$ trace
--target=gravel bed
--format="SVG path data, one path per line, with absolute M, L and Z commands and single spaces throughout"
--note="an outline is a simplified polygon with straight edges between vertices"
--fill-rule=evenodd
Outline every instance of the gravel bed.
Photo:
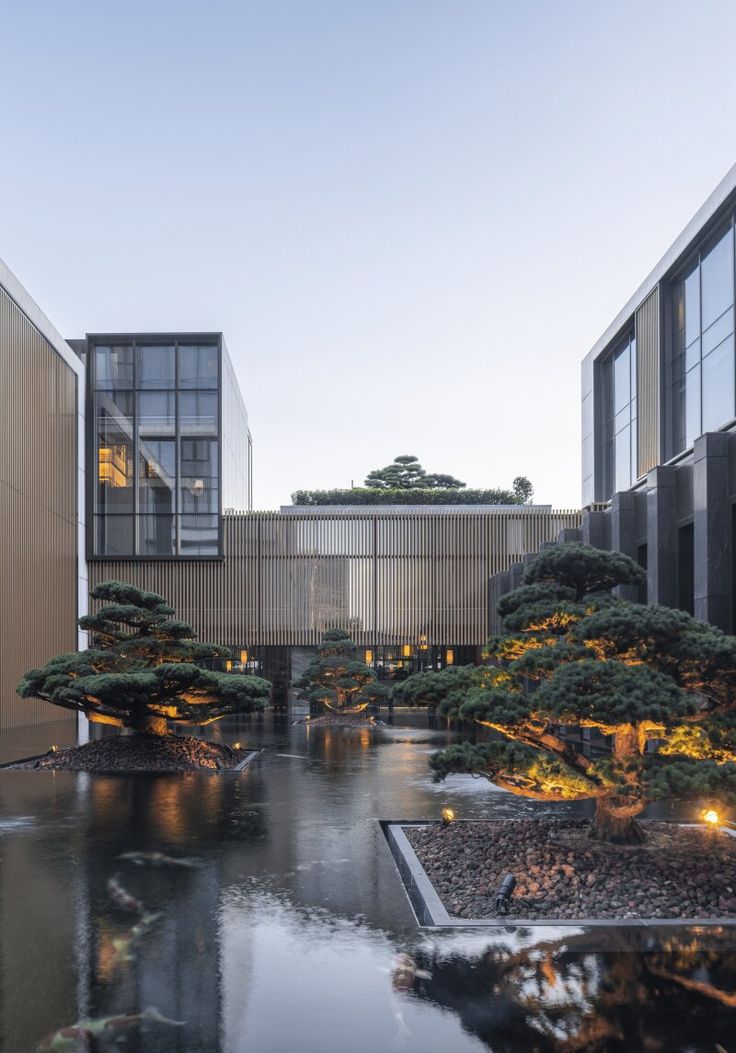
M 226 770 L 234 768 L 250 751 L 241 749 L 236 750 L 226 745 L 178 735 L 160 736 L 144 733 L 131 735 L 111 735 L 80 746 L 57 751 L 36 760 L 12 766 L 25 769 L 100 772 L 113 772 Z
M 649 840 L 641 847 L 607 846 L 587 839 L 589 820 L 536 819 L 519 821 L 457 822 L 445 827 L 438 824 L 403 829 L 449 914 L 457 917 L 478 919 L 492 917 L 496 891 L 504 874 L 512 873 L 518 882 L 510 904 L 509 916 L 527 919 L 585 919 L 696 918 L 736 917 L 736 839 L 726 833 L 659 822 L 644 822 Z
M 293 722 L 295 724 L 303 724 L 312 727 L 345 728 L 358 728 L 373 727 L 377 724 L 375 718 L 358 713 L 341 715 L 336 713 L 332 713 L 309 717 L 305 717 Z

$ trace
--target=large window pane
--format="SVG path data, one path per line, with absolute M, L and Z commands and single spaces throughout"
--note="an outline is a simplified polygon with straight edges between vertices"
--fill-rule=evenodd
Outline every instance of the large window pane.
M 630 401 L 630 387 L 631 383 L 630 372 L 630 354 L 628 346 L 614 358 L 614 414 L 618 414 Z
M 702 259 L 701 268 L 702 310 L 702 329 L 707 329 L 726 310 L 733 304 L 734 287 L 733 268 L 733 232 L 731 226 Z
M 218 388 L 218 362 L 219 356 L 217 346 L 179 346 L 179 387 L 190 389 L 207 389 Z
M 626 490 L 631 484 L 631 427 L 626 427 L 615 436 L 615 492 Z
M 731 421 L 734 416 L 734 348 L 733 337 L 730 337 L 703 359 L 702 370 L 702 427 L 704 432 L 715 430 Z
M 139 434 L 143 436 L 157 434 L 164 435 L 175 434 L 175 393 L 171 391 L 143 391 L 138 394 L 139 422 Z
M 219 512 L 218 463 L 217 441 L 181 438 L 181 465 L 180 510 L 187 513 Z
M 155 440 L 147 439 L 140 443 L 139 470 L 139 512 L 151 514 L 169 514 L 175 512 L 176 488 L 176 465 L 175 444 L 174 440 Z
M 128 556 L 134 554 L 133 541 L 133 527 L 134 515 L 95 515 L 94 520 L 95 546 L 95 554 L 101 556 Z
M 216 434 L 217 430 L 218 405 L 218 397 L 216 392 L 200 392 L 188 391 L 179 393 L 180 429 L 182 433 Z
M 690 273 L 684 278 L 683 285 L 684 322 L 685 346 L 689 346 L 700 334 L 700 270 L 697 262 Z
M 138 361 L 137 386 L 142 389 L 152 389 L 173 388 L 175 384 L 175 348 L 171 346 L 155 346 L 150 345 L 137 347 Z
M 95 387 L 108 389 L 115 388 L 130 388 L 133 384 L 133 347 L 128 345 L 112 346 L 100 346 L 95 347 L 94 351 L 95 369 Z
M 700 390 L 700 368 L 696 367 L 687 373 L 685 379 L 685 447 L 689 447 L 701 433 Z
M 180 520 L 180 533 L 179 550 L 181 555 L 197 556 L 212 555 L 218 555 L 218 516 L 213 514 L 203 515 L 181 515 Z
M 702 343 L 702 357 L 704 358 L 719 344 L 734 332 L 734 317 L 733 308 L 730 308 L 715 322 L 706 330 L 703 332 Z
M 133 424 L 130 413 L 132 409 L 132 392 L 98 392 L 95 397 L 96 454 L 95 511 L 114 514 L 132 512 L 134 501 L 134 467 Z
M 176 540 L 175 527 L 176 517 L 172 515 L 141 515 L 137 516 L 138 524 L 138 555 L 153 556 L 157 555 L 168 556 L 176 554 Z

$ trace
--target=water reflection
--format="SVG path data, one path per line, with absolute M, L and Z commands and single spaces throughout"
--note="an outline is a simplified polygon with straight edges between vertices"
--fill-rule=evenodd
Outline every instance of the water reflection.
M 27 772 L 6 773 L 0 780 L 0 1051 L 29 1053 L 45 1041 L 56 1050 L 222 1053 L 319 1049 L 321 1053 L 391 1049 L 432 1051 L 683 1050 L 714 1053 L 716 1041 L 729 1051 L 736 1003 L 736 945 L 728 931 L 643 932 L 521 929 L 419 931 L 375 818 L 432 817 L 442 802 L 466 816 L 507 814 L 516 801 L 503 794 L 467 795 L 464 786 L 446 787 L 440 803 L 426 768 L 426 753 L 449 733 L 421 727 L 347 733 L 266 723 L 248 733 L 267 753 L 241 775 L 106 777 Z

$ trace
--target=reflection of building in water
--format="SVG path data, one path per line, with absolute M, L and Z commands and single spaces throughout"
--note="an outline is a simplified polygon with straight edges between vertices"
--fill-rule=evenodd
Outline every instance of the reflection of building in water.
M 219 915 L 222 886 L 222 858 L 232 845 L 262 839 L 266 832 L 264 807 L 246 814 L 238 802 L 252 780 L 190 775 L 128 779 L 81 776 L 76 779 L 76 803 L 71 801 L 77 837 L 74 904 L 59 905 L 58 873 L 46 869 L 53 894 L 43 901 L 58 918 L 39 912 L 48 928 L 48 937 L 25 942 L 23 952 L 33 975 L 42 978 L 47 967 L 57 974 L 48 986 L 63 1000 L 49 1016 L 48 1032 L 87 1016 L 95 1018 L 132 1014 L 151 1006 L 168 1018 L 186 1023 L 151 1035 L 151 1049 L 164 1048 L 188 1053 L 217 1053 L 221 1047 L 221 999 L 218 967 Z M 144 907 L 144 923 L 135 911 L 117 907 L 107 886 L 111 878 Z M 34 1048 L 39 1038 L 38 1020 L 20 1021 L 19 1008 L 5 1017 L 35 1040 L 23 1048 Z M 14 954 L 11 928 L 3 925 L 3 954 Z M 119 857 L 129 852 L 155 855 L 139 865 Z M 33 876 L 10 875 L 17 881 L 38 882 L 45 868 L 36 865 Z M 59 984 L 57 976 L 69 976 L 69 985 Z M 16 1001 L 19 968 L 13 978 Z M 28 934 L 28 918 L 18 928 Z M 32 998 L 23 1012 L 31 1012 Z M 150 1048 L 144 1038 L 139 1048 Z M 20 1048 L 9 1043 L 1 1048 Z
M 488 578 L 579 521 L 576 513 L 555 512 L 544 506 L 449 506 L 377 507 L 361 508 L 287 508 L 278 513 L 227 514 L 223 520 L 224 560 L 204 563 L 101 560 L 92 564 L 92 582 L 121 576 L 145 589 L 162 592 L 202 637 L 232 646 L 231 669 L 263 673 L 285 683 L 290 676 L 290 660 L 294 649 L 315 648 L 327 628 L 347 629 L 364 652 L 365 660 L 385 676 L 399 676 L 415 670 L 476 661 L 488 635 Z

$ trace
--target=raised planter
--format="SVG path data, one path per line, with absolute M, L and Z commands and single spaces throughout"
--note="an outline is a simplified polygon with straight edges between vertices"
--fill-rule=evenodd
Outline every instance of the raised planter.
M 440 894 L 419 859 L 407 836 L 406 830 L 442 827 L 437 821 L 381 821 L 382 827 L 418 923 L 430 927 L 530 927 L 534 926 L 607 927 L 639 929 L 668 926 L 704 926 L 711 927 L 736 926 L 736 915 L 720 917 L 616 917 L 612 918 L 588 917 L 526 917 L 512 908 L 508 915 L 492 916 L 493 894 L 488 898 L 489 914 L 483 917 L 462 917 L 449 912 Z M 453 823 L 490 824 L 514 824 L 525 820 L 504 820 L 457 820 Z M 718 835 L 736 838 L 735 830 L 724 828 Z M 703 824 L 671 823 L 678 827 L 702 827 Z M 736 867 L 732 879 L 736 889 Z M 625 867 L 621 875 L 626 878 Z

